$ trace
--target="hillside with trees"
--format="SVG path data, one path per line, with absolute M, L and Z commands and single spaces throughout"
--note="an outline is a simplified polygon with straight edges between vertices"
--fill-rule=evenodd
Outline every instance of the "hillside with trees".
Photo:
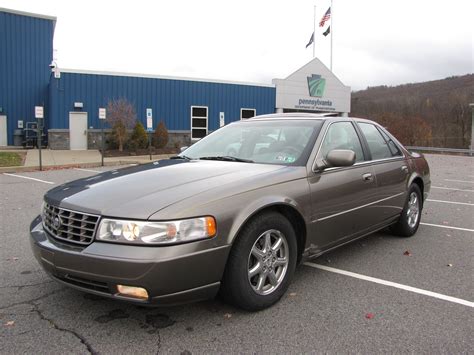
M 419 83 L 407 84 L 392 87 L 388 86 L 369 87 L 365 90 L 353 92 L 351 102 L 351 116 L 372 119 L 387 127 L 401 142 L 407 145 L 458 148 L 469 148 L 471 136 L 471 108 L 469 104 L 474 102 L 474 74 L 449 77 L 445 79 Z

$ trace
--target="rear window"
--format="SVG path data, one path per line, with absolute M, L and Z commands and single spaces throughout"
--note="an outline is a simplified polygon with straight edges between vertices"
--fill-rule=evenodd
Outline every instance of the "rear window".
M 391 158 L 393 156 L 391 151 L 387 143 L 377 128 L 373 124 L 365 123 L 358 123 L 358 124 L 362 131 L 365 137 L 369 147 L 370 153 L 371 151 L 372 160 Z
M 402 156 L 402 154 L 400 150 L 396 144 L 395 143 L 384 130 L 379 128 L 379 130 L 384 138 L 388 144 L 388 146 L 392 154 L 392 156 Z

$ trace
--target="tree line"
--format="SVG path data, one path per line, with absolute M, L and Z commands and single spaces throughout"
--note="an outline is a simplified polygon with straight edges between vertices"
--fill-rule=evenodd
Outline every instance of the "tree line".
M 372 119 L 383 125 L 404 144 L 414 146 L 425 146 L 455 148 L 469 148 L 471 137 L 472 108 L 468 105 L 474 102 L 474 74 L 450 77 L 440 80 L 395 86 L 382 86 L 372 87 L 352 93 L 351 106 L 351 116 Z

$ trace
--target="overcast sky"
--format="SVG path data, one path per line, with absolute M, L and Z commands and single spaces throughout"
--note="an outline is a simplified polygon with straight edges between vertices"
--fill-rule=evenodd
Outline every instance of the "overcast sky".
M 312 48 L 305 48 L 313 30 L 313 6 L 317 6 L 317 22 L 330 5 L 330 0 L 301 0 L 297 1 L 263 0 L 214 1 L 203 0 L 169 1 L 121 0 L 107 1 L 93 0 L 70 1 L 58 0 L 0 0 L 0 7 L 57 16 L 54 44 L 59 67 L 67 68 L 112 71 L 270 83 L 272 78 L 284 78 L 312 59 Z M 473 7 L 473 0 L 357 0 L 334 0 L 332 12 L 333 23 L 329 22 L 334 35 L 333 70 L 342 81 L 356 90 L 376 85 L 391 85 L 437 79 L 474 72 Z M 316 56 L 329 66 L 329 37 L 321 36 L 326 27 L 316 29 Z

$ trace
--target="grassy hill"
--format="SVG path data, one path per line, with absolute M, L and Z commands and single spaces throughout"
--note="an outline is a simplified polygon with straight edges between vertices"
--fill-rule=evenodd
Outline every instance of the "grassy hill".
M 451 77 L 440 80 L 418 83 L 407 84 L 396 86 L 384 86 L 370 87 L 365 90 L 357 91 L 352 93 L 351 108 L 351 116 L 360 117 L 373 119 L 385 126 L 404 143 L 408 145 L 449 147 L 454 148 L 465 148 L 469 146 L 471 131 L 471 109 L 468 103 L 474 103 L 474 74 Z

